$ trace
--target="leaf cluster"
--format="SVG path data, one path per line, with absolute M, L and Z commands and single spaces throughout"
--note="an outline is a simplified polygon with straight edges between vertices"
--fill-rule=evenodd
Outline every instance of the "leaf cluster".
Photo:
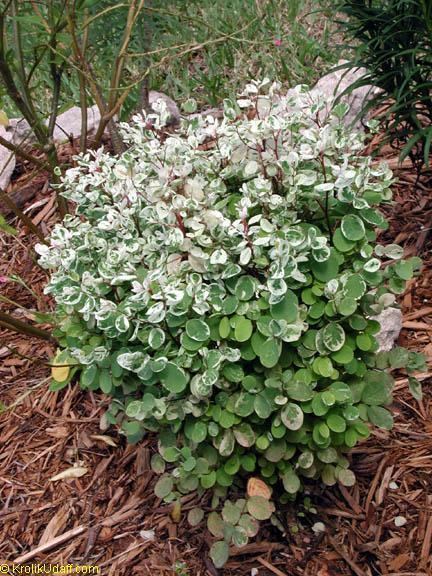
M 419 163 L 428 165 L 432 134 L 432 4 L 427 0 L 343 0 L 339 5 L 339 10 L 348 17 L 341 23 L 348 37 L 354 40 L 354 58 L 347 66 L 351 68 L 365 68 L 365 74 L 349 88 L 351 90 L 360 86 L 374 85 L 382 90 L 369 101 L 366 111 L 380 106 L 390 99 L 391 104 L 383 118 L 390 140 L 397 139 L 405 144 L 401 154 L 401 159 L 409 156 Z
M 387 368 L 419 364 L 402 348 L 385 356 L 377 354 L 379 325 L 372 317 L 393 304 L 421 263 L 417 258 L 404 259 L 399 245 L 377 245 L 375 229 L 388 226 L 378 206 L 390 200 L 392 176 L 387 167 L 359 154 L 363 138 L 345 129 L 342 120 L 347 108 L 338 104 L 329 111 L 327 102 L 301 87 L 282 95 L 277 84 L 253 81 L 235 101 L 226 101 L 223 121 L 201 117 L 185 121 L 178 131 L 160 139 L 166 110 L 122 127 L 130 148 L 117 158 L 100 151 L 81 155 L 63 179 L 63 194 L 77 205 L 75 216 L 68 216 L 52 233 L 50 245 L 38 245 L 41 265 L 53 270 L 47 292 L 55 298 L 60 325 L 57 332 L 62 350 L 57 363 L 70 361 L 83 389 L 101 391 L 113 398 L 105 422 L 119 426 L 131 442 L 138 442 L 149 430 L 158 434 L 158 453 L 152 457 L 152 468 L 161 475 L 155 487 L 157 496 L 171 502 L 192 491 L 215 490 L 223 495 L 252 474 L 281 493 L 281 502 L 294 498 L 306 480 L 350 486 L 355 482 L 346 454 L 376 426 L 388 430 L 392 425 L 392 380 Z M 246 503 L 225 505 L 222 515 L 230 518 L 225 541 L 241 542 L 248 528 L 232 520 L 234 512 L 245 524 L 268 517 L 268 505 L 251 499 Z M 227 550 L 221 543 L 215 553 L 220 564 Z M 68 383 L 68 378 L 53 384 L 59 389 Z

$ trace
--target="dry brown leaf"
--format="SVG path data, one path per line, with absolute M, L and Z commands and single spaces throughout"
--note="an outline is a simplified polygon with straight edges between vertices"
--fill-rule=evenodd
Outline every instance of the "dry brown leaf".
M 402 553 L 395 557 L 388 565 L 388 569 L 393 572 L 397 572 L 410 560 L 411 556 L 409 553 Z
M 247 487 L 247 493 L 249 497 L 255 496 L 259 496 L 263 497 L 268 500 L 270 500 L 272 492 L 271 488 L 262 480 L 260 478 L 252 477 L 248 480 Z
M 88 469 L 81 466 L 74 466 L 65 470 L 54 476 L 49 479 L 52 482 L 61 480 L 74 478 L 78 478 L 88 473 Z
M 111 446 L 116 447 L 117 447 L 117 445 L 113 438 L 107 435 L 90 435 L 91 440 L 92 439 L 101 441 Z
M 53 427 L 45 428 L 45 432 L 50 436 L 51 436 L 55 438 L 64 438 L 68 436 L 69 434 L 69 429 L 65 426 L 57 426 Z

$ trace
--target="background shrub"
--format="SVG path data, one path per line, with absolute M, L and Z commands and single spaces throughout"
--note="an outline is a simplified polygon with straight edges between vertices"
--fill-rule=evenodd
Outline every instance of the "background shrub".
M 390 104 L 385 114 L 381 118 L 384 122 L 390 142 L 395 139 L 405 144 L 402 153 L 402 159 L 409 154 L 421 167 L 423 163 L 428 163 L 432 134 L 432 3 L 427 0 L 343 0 L 340 4 L 340 11 L 348 17 L 343 26 L 348 38 L 354 40 L 354 57 L 349 66 L 354 67 L 363 66 L 367 71 L 351 88 L 361 85 L 375 85 L 383 90 L 368 103 L 368 109 L 376 108 L 390 99 Z
M 294 496 L 306 478 L 349 486 L 356 482 L 345 453 L 369 434 L 370 425 L 388 429 L 392 426 L 391 402 L 392 378 L 385 369 L 413 364 L 417 358 L 400 347 L 390 353 L 376 354 L 378 323 L 369 317 L 392 305 L 419 263 L 418 259 L 403 260 L 399 245 L 377 246 L 374 229 L 388 226 L 377 206 L 390 201 L 392 176 L 387 167 L 359 154 L 363 147 L 362 136 L 345 130 L 342 119 L 348 108 L 339 104 L 329 111 L 326 102 L 299 87 L 282 97 L 276 84 L 251 82 L 237 101 L 225 101 L 223 121 L 199 117 L 184 122 L 177 133 L 164 132 L 164 111 L 123 126 L 123 136 L 130 148 L 117 158 L 100 151 L 83 155 L 63 179 L 63 195 L 76 204 L 76 216 L 69 215 L 52 233 L 50 246 L 38 245 L 41 264 L 54 270 L 47 291 L 56 299 L 61 349 L 54 388 L 63 388 L 77 371 L 82 389 L 101 390 L 113 398 L 105 419 L 119 425 L 132 443 L 140 440 L 147 430 L 157 432 L 159 452 L 152 457 L 152 467 L 162 475 L 156 485 L 156 494 L 169 502 L 190 491 L 214 488 L 219 495 L 252 474 L 277 491 L 282 502 Z M 222 565 L 229 540 L 241 546 L 255 531 L 255 521 L 270 517 L 274 506 L 260 493 L 247 500 L 226 503 L 221 516 L 208 517 L 212 534 L 226 537 L 212 553 Z M 200 521 L 200 511 L 191 514 L 191 522 Z

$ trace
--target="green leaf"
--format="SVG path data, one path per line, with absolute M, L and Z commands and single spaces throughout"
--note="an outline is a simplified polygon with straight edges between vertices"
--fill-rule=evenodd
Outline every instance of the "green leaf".
M 218 449 L 221 456 L 226 457 L 230 456 L 234 450 L 235 444 L 235 439 L 232 431 L 228 429 L 223 433 Z
M 259 522 L 250 515 L 248 514 L 242 514 L 242 515 L 238 523 L 238 525 L 244 529 L 246 533 L 249 538 L 256 536 L 259 530 Z
M 186 388 L 187 384 L 187 379 L 184 371 L 175 364 L 171 362 L 168 362 L 163 370 L 159 374 L 160 382 L 165 388 L 171 392 L 176 393 L 180 393 Z
M 413 276 L 414 271 L 413 270 L 413 266 L 411 260 L 404 260 L 395 263 L 392 268 L 400 279 L 405 280 L 410 280 Z
M 275 319 L 281 320 L 285 320 L 288 324 L 296 321 L 298 313 L 298 301 L 297 297 L 293 291 L 287 290 L 286 294 L 281 301 L 276 304 L 270 305 L 270 310 L 271 316 Z
M 267 398 L 264 394 L 260 393 L 260 394 L 256 395 L 254 399 L 254 409 L 256 413 L 259 417 L 263 419 L 267 419 L 270 415 L 272 411 L 272 406 Z
M 247 301 L 251 299 L 255 292 L 255 280 L 250 276 L 241 276 L 238 280 L 235 286 L 235 294 L 239 300 L 243 301 Z
M 231 327 L 230 322 L 228 317 L 223 317 L 220 322 L 219 327 L 219 333 L 221 338 L 226 340 L 229 336 L 231 331 Z
M 280 415 L 282 421 L 286 428 L 290 430 L 299 430 L 303 424 L 304 418 L 304 414 L 300 406 L 296 404 L 288 402 L 282 409 Z
M 191 433 L 191 437 L 192 441 L 196 443 L 200 443 L 204 441 L 207 436 L 207 426 L 205 422 L 199 421 L 195 423 L 194 424 Z
M 296 473 L 291 469 L 290 469 L 282 475 L 282 480 L 284 488 L 288 494 L 296 494 L 300 489 L 301 485 L 300 480 Z
M 244 342 L 250 339 L 253 331 L 253 325 L 251 321 L 243 316 L 241 316 L 237 321 L 235 326 L 234 335 L 235 339 L 239 342 Z
M 342 365 L 348 364 L 353 360 L 354 356 L 354 352 L 352 348 L 347 345 L 344 345 L 340 350 L 335 352 L 331 354 L 331 359 L 334 361 L 339 364 L 344 364 Z
M 365 404 L 377 406 L 390 403 L 392 398 L 391 394 L 393 386 L 393 382 L 390 376 L 380 371 L 372 371 L 367 373 L 365 380 L 366 382 L 362 392 L 361 399 Z
M 211 547 L 209 553 L 211 559 L 213 563 L 216 568 L 222 568 L 228 560 L 229 556 L 229 548 L 228 544 L 224 541 L 216 541 Z
M 281 342 L 273 338 L 267 338 L 262 345 L 259 351 L 259 355 L 260 361 L 263 366 L 267 368 L 271 368 L 277 365 L 282 349 Z
M 380 406 L 374 406 L 368 406 L 367 411 L 368 417 L 370 422 L 382 429 L 389 430 L 393 427 L 393 417 L 391 413 L 386 409 Z
M 331 322 L 324 327 L 322 331 L 322 339 L 324 344 L 329 351 L 335 352 L 341 349 L 345 342 L 345 332 L 343 328 L 339 323 Z
M 312 399 L 313 393 L 311 386 L 302 381 L 296 380 L 294 379 L 284 386 L 284 388 L 289 398 L 298 401 L 304 402 Z
M 210 532 L 214 537 L 219 538 L 223 538 L 224 534 L 224 523 L 221 516 L 216 512 L 212 511 L 208 516 L 207 521 L 207 527 Z
M 356 338 L 356 343 L 359 349 L 363 351 L 369 351 L 372 347 L 373 343 L 371 337 L 367 334 L 359 334 Z
M 338 470 L 337 475 L 337 479 L 343 486 L 348 487 L 354 486 L 356 482 L 356 479 L 354 474 L 351 470 L 341 468 L 343 469 Z
M 210 329 L 206 322 L 202 320 L 198 319 L 192 319 L 187 321 L 185 327 L 186 333 L 192 340 L 200 342 L 206 341 L 210 336 Z
M 95 380 L 98 373 L 98 369 L 96 364 L 92 364 L 83 369 L 82 373 L 81 371 L 80 383 L 82 387 L 89 387 Z
M 398 369 L 406 367 L 408 363 L 409 359 L 409 351 L 404 348 L 397 346 L 390 351 L 388 356 L 390 364 L 393 369 Z
M 99 377 L 99 386 L 102 391 L 106 394 L 110 393 L 112 389 L 112 379 L 110 371 L 108 369 L 104 369 L 100 372 Z
M 340 228 L 337 228 L 333 235 L 333 244 L 338 251 L 343 253 L 351 251 L 355 246 L 355 242 L 352 242 L 345 238 Z
M 154 491 L 157 497 L 163 499 L 165 498 L 172 492 L 174 485 L 172 477 L 168 475 L 164 475 L 158 480 L 154 487 Z
M 154 472 L 158 474 L 163 474 L 165 470 L 165 462 L 161 455 L 156 453 L 151 458 L 151 467 Z
M 416 377 L 409 376 L 408 379 L 408 383 L 409 389 L 412 395 L 416 400 L 421 401 L 423 397 L 422 386 L 418 379 L 414 378 Z
M 341 224 L 341 231 L 344 237 L 348 240 L 354 242 L 358 241 L 364 238 L 365 234 L 365 227 L 360 217 L 356 215 L 351 214 L 343 217 Z
M 381 213 L 375 208 L 366 208 L 361 211 L 361 215 L 362 219 L 376 227 L 383 229 L 387 229 L 388 225 L 387 221 Z
M 255 439 L 255 434 L 251 426 L 247 423 L 243 422 L 238 426 L 233 429 L 233 432 L 236 440 L 239 445 L 248 448 L 254 445 Z
M 234 525 L 239 521 L 241 514 L 241 510 L 233 503 L 227 500 L 224 505 L 222 511 L 222 517 L 224 521 Z
M 241 392 L 235 402 L 234 407 L 234 411 L 237 415 L 242 417 L 246 417 L 253 413 L 254 409 L 254 403 L 258 397 L 248 393 Z
M 209 489 L 213 487 L 215 485 L 216 481 L 216 471 L 212 471 L 207 474 L 200 477 L 200 481 L 201 485 L 204 489 Z
M 332 279 L 338 277 L 339 267 L 339 261 L 337 257 L 336 252 L 332 248 L 330 257 L 326 261 L 322 262 L 318 262 L 312 258 L 310 260 L 310 266 L 311 270 L 315 277 L 322 282 L 327 282 Z
M 344 291 L 347 297 L 355 299 L 359 299 L 365 294 L 366 290 L 366 284 L 360 274 L 351 274 L 348 278 L 344 286 Z
M 188 512 L 188 516 L 187 517 L 188 521 L 191 526 L 196 526 L 203 520 L 204 516 L 204 511 L 200 508 L 193 508 Z
M 345 431 L 346 429 L 346 423 L 344 419 L 340 416 L 336 414 L 331 414 L 326 417 L 326 422 L 329 428 L 334 432 L 340 433 Z
M 266 520 L 270 518 L 275 509 L 274 504 L 262 496 L 252 496 L 247 500 L 246 507 L 247 505 L 247 510 L 251 516 L 257 520 Z
M 343 298 L 336 304 L 338 312 L 344 316 L 349 316 L 353 314 L 356 310 L 357 308 L 357 303 L 355 299 L 347 296 Z

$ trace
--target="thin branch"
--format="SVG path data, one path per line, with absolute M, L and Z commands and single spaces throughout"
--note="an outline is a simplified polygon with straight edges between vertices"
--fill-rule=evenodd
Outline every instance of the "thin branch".
M 0 145 L 1 145 L 13 152 L 18 156 L 32 163 L 36 166 L 43 170 L 52 171 L 52 167 L 48 162 L 44 162 L 31 154 L 28 153 L 23 150 L 22 146 L 18 146 L 13 144 L 9 141 L 0 136 Z
M 10 210 L 14 212 L 17 217 L 22 221 L 24 225 L 28 227 L 38 238 L 42 243 L 47 243 L 41 231 L 23 211 L 18 207 L 4 190 L 0 186 L 0 199 L 4 204 L 8 206 Z
M 56 339 L 49 332 L 33 326 L 27 323 L 21 321 L 5 313 L 0 312 L 0 327 L 2 327 L 12 331 L 37 337 L 44 340 L 52 342 L 56 342 Z

